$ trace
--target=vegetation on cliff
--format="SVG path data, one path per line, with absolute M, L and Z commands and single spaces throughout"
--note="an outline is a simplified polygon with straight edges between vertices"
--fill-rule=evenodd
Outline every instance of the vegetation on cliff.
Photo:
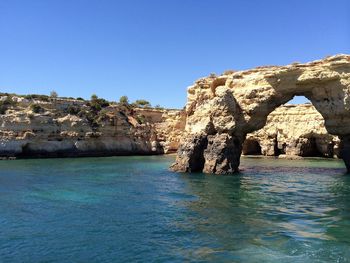
M 20 95 L 4 93 L 0 93 L 0 157 L 8 158 L 12 156 L 19 157 L 23 156 L 30 157 L 85 156 L 92 156 L 130 154 L 155 154 L 165 152 L 168 146 L 159 146 L 164 140 L 164 136 L 158 139 L 156 124 L 163 122 L 163 115 L 167 116 L 168 111 L 151 108 L 150 103 L 143 100 L 138 101 L 144 107 L 137 107 L 135 103 L 130 103 L 127 97 L 122 98 L 119 102 L 108 101 L 93 94 L 89 100 L 59 97 L 57 93 L 51 92 L 50 96 L 33 94 L 29 95 Z M 165 125 L 168 129 L 171 125 Z

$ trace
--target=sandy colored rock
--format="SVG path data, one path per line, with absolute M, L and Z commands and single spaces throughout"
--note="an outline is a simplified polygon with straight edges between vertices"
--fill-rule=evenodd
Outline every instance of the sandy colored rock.
M 67 99 L 56 99 L 49 101 L 42 101 L 38 99 L 28 99 L 18 96 L 11 96 L 11 100 L 15 102 L 4 114 L 0 115 L 0 157 L 8 157 L 12 156 L 23 157 L 89 156 L 129 155 L 146 154 L 162 154 L 176 151 L 185 126 L 185 116 L 184 111 L 159 109 L 126 107 L 118 104 L 113 104 L 104 108 L 99 113 L 93 113 L 87 101 Z M 32 111 L 31 104 L 36 104 L 41 107 L 41 111 L 37 113 Z M 5 101 L 9 95 L 0 96 L 0 101 Z M 76 113 L 71 113 L 73 108 Z
M 180 141 L 185 134 L 186 118 L 185 111 L 173 110 L 168 110 L 163 113 L 161 121 L 155 124 L 155 128 L 157 135 L 157 139 L 164 150 L 164 153 L 173 153 L 177 151 L 179 147 Z
M 289 156 L 300 156 L 304 157 L 313 156 L 326 157 L 331 158 L 338 155 L 337 149 L 339 145 L 339 138 L 328 133 L 325 127 L 323 117 L 315 108 L 312 104 L 303 104 L 299 105 L 285 105 L 281 106 L 268 115 L 266 125 L 261 129 L 252 133 L 247 134 L 243 147 L 243 154 L 248 155 L 261 154 L 267 156 L 276 156 L 282 154 Z
M 236 152 L 239 160 L 241 146 L 247 134 L 258 130 L 264 127 L 268 115 L 277 108 L 290 100 L 296 95 L 302 95 L 308 98 L 325 120 L 325 128 L 331 134 L 339 136 L 340 142 L 340 155 L 350 171 L 350 55 L 336 55 L 320 60 L 304 64 L 295 63 L 287 66 L 277 66 L 261 67 L 250 70 L 233 72 L 218 77 L 212 76 L 200 79 L 188 89 L 188 98 L 186 108 L 187 121 L 185 131 L 189 139 L 197 135 L 207 137 L 219 134 L 227 134 L 219 137 L 223 138 L 221 143 L 225 144 L 226 138 L 230 137 L 236 142 L 237 148 L 228 145 L 229 149 L 218 152 L 213 151 L 210 157 L 210 163 L 214 159 L 213 154 L 217 154 L 216 160 L 222 160 L 222 152 Z M 178 151 L 176 162 L 172 167 L 176 171 L 182 171 L 181 166 L 188 166 L 187 162 L 193 154 L 198 155 L 192 151 Z M 239 163 L 236 158 L 229 157 L 229 169 L 237 172 Z M 205 172 L 226 174 L 226 171 L 205 168 Z M 197 149 L 190 146 L 185 147 L 181 145 L 179 149 Z M 192 140 L 184 140 L 183 144 L 197 142 Z M 206 167 L 205 160 L 201 170 Z M 208 154 L 204 155 L 205 148 L 203 152 L 204 159 Z

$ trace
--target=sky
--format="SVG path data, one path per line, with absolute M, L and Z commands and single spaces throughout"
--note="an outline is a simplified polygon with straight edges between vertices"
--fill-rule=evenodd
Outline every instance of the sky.
M 228 69 L 241 70 L 262 65 L 283 65 L 295 62 L 306 62 L 339 53 L 350 53 L 350 0 L 296 0 L 292 1 L 270 0 L 130 0 L 0 0 L 0 91 L 22 94 L 49 94 L 53 89 L 61 96 L 90 98 L 92 94 L 111 100 L 119 100 L 120 96 L 127 95 L 131 101 L 138 99 L 147 99 L 154 105 L 158 104 L 170 108 L 182 108 L 186 102 L 186 90 L 196 79 L 214 73 L 219 74 Z M 303 102 L 301 97 L 293 102 Z

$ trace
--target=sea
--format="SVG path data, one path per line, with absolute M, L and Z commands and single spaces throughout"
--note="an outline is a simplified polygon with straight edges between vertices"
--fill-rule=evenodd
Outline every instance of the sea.
M 350 175 L 346 175 L 343 161 L 333 159 L 316 159 L 288 160 L 273 158 L 241 157 L 241 173 L 229 176 L 222 176 L 197 173 L 192 174 L 171 172 L 168 168 L 175 156 L 145 156 L 6 160 L 0 161 L 0 262 L 260 262 L 350 262 Z

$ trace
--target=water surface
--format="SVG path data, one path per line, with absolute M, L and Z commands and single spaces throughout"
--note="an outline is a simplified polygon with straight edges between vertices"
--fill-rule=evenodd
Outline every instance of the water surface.
M 214 262 L 350 262 L 350 176 L 344 176 L 345 170 L 341 161 L 333 160 L 287 160 L 242 158 L 242 173 L 238 176 L 218 176 L 198 174 L 180 174 L 169 172 L 167 168 L 173 160 L 173 156 L 121 157 L 0 161 L 0 262 Z

